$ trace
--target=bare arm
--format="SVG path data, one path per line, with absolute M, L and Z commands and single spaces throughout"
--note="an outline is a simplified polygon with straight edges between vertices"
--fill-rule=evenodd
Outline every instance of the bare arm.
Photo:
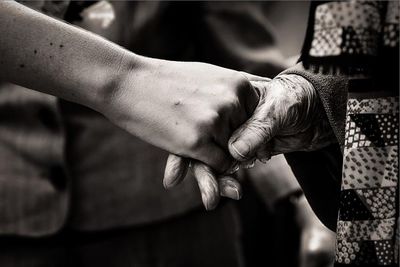
M 122 48 L 96 35 L 39 13 L 13 1 L 1 1 L 0 6 L 0 31 L 3 37 L 0 41 L 0 67 L 1 71 L 0 78 L 35 90 L 54 95 L 89 106 L 95 109 L 102 103 L 102 98 L 113 81 L 124 68 L 138 68 L 140 57 L 131 53 L 129 54 Z
M 54 19 L 11 1 L 1 1 L 0 6 L 0 31 L 4 37 L 0 39 L 0 79 L 88 106 L 100 112 L 117 125 L 147 142 L 178 155 L 192 158 L 210 165 L 219 172 L 225 172 L 233 162 L 227 151 L 227 141 L 233 130 L 241 125 L 252 112 L 258 101 L 258 94 L 244 75 L 238 72 L 203 63 L 166 61 L 138 56 L 96 35 Z

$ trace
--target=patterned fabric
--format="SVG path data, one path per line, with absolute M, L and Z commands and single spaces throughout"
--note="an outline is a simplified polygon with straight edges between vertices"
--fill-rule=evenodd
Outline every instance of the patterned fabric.
M 398 102 L 396 98 L 392 97 L 387 97 L 383 98 L 373 99 L 361 100 L 353 99 L 349 99 L 347 105 L 347 112 L 350 114 L 359 114 L 378 113 L 382 113 L 389 114 L 399 109 Z
M 395 47 L 399 45 L 399 2 L 397 1 L 390 1 L 388 4 L 386 18 L 384 27 L 383 32 L 383 42 L 385 46 L 391 47 Z
M 335 2 L 319 5 L 316 10 L 314 29 L 314 36 L 310 53 L 311 56 L 321 57 L 338 55 L 343 54 L 361 54 L 376 55 L 379 35 L 380 16 L 378 8 L 373 5 L 362 5 L 356 1 L 349 1 L 347 2 Z
M 398 266 L 398 254 L 399 232 L 398 228 L 399 204 L 398 140 L 399 134 L 398 66 L 399 34 L 399 1 L 350 1 L 320 2 L 313 3 L 312 7 L 314 24 L 309 29 L 309 34 L 302 57 L 304 64 L 320 73 L 333 73 L 329 70 L 345 75 L 349 82 L 347 90 L 347 109 L 345 127 L 345 141 L 343 147 L 342 181 L 337 228 L 336 266 Z
M 344 240 L 339 240 L 337 244 L 336 253 L 336 262 L 344 266 L 350 266 L 350 264 L 354 266 L 367 266 L 364 264 L 368 262 L 368 266 L 394 266 L 393 263 L 394 253 L 392 249 L 387 249 L 392 247 L 392 242 L 389 240 L 367 241 L 356 241 L 348 242 Z
M 348 106 L 344 155 L 342 174 L 342 192 L 339 207 L 339 212 L 337 232 L 336 262 L 342 264 L 360 266 L 364 264 L 385 265 L 392 265 L 396 263 L 395 256 L 394 239 L 396 230 L 398 187 L 398 98 L 392 97 L 391 98 L 355 99 L 349 99 Z
M 395 145 L 399 142 L 396 136 L 398 133 L 398 119 L 397 115 L 389 114 L 348 114 L 346 122 L 346 129 L 349 129 L 346 132 L 345 146 L 348 148 L 353 147 L 351 148 L 374 146 L 381 147 L 379 146 Z
M 371 221 L 367 220 L 363 221 L 341 221 L 338 223 L 337 234 L 338 239 L 344 239 L 363 240 L 382 240 L 389 239 L 393 237 L 393 228 L 395 224 L 395 219 L 386 219 L 384 220 L 377 220 Z
M 368 147 L 352 149 L 347 150 L 348 154 L 344 156 L 343 170 L 342 175 L 342 190 L 358 188 L 363 188 L 395 186 L 396 184 L 396 178 L 398 175 L 398 162 L 396 156 L 398 153 L 398 148 L 394 145 L 389 147 Z M 376 159 L 384 157 L 386 159 L 377 161 Z M 371 163 L 377 165 L 372 167 L 370 165 Z

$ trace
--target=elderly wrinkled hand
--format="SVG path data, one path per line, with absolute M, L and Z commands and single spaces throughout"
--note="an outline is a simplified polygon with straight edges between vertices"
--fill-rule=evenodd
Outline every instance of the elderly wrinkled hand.
M 319 149 L 337 141 L 327 119 L 322 104 L 316 91 L 311 83 L 299 75 L 291 74 L 286 75 L 279 75 L 270 82 L 254 82 L 253 86 L 258 87 L 260 94 L 260 98 L 259 103 L 251 118 L 234 132 L 229 142 L 229 149 L 232 156 L 239 161 L 253 161 L 257 159 L 264 161 L 268 160 L 272 155 L 297 151 L 310 151 Z

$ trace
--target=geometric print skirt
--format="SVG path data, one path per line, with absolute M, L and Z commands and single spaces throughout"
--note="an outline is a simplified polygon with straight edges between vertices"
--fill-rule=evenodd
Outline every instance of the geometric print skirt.
M 337 228 L 335 256 L 335 266 L 372 266 L 398 266 L 399 237 L 398 226 L 399 210 L 398 155 L 399 147 L 398 143 L 399 133 L 399 97 L 382 97 L 361 99 L 349 98 L 347 106 L 346 121 L 346 131 L 343 160 L 341 190 Z

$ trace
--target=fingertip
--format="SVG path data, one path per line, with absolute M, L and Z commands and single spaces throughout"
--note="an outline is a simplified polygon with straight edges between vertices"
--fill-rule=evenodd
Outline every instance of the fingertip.
M 240 168 L 240 164 L 239 162 L 235 160 L 230 167 L 225 173 L 225 174 L 230 175 L 231 175 L 237 172 L 237 170 L 238 172 Z
M 194 162 L 192 166 L 193 173 L 198 183 L 201 195 L 202 201 L 206 209 L 207 210 L 211 210 L 215 209 L 219 202 L 220 196 L 219 188 L 218 183 L 212 170 L 206 165 L 200 162 Z
M 247 154 L 249 153 L 250 149 L 249 145 L 245 142 L 243 140 L 237 139 L 237 140 L 230 142 L 229 141 L 229 146 L 228 148 L 230 153 L 232 157 L 239 161 L 244 161 L 248 160 L 248 158 Z
M 202 201 L 204 205 L 206 210 L 209 211 L 213 210 L 218 206 L 220 198 L 216 196 L 220 195 L 216 193 L 209 196 L 205 195 L 202 194 Z
M 185 177 L 186 176 L 189 164 L 189 160 L 173 154 L 170 154 L 167 160 L 166 166 L 165 169 L 163 181 L 163 185 L 165 189 L 169 189 L 179 184 Z
M 237 200 L 241 199 L 242 195 L 242 189 L 240 183 L 235 179 L 231 177 L 227 176 L 220 178 L 218 181 L 220 189 L 220 195 L 224 197 L 227 197 L 232 199 Z
M 241 163 L 240 167 L 247 169 L 249 169 L 253 168 L 255 164 L 256 158 L 252 158 L 254 159 L 251 159 Z
M 207 211 L 208 210 L 209 211 L 214 209 L 218 206 L 220 198 L 220 193 L 219 188 L 217 183 L 213 181 L 209 181 L 208 183 L 206 182 L 203 187 L 200 188 L 202 199 L 202 201 Z

